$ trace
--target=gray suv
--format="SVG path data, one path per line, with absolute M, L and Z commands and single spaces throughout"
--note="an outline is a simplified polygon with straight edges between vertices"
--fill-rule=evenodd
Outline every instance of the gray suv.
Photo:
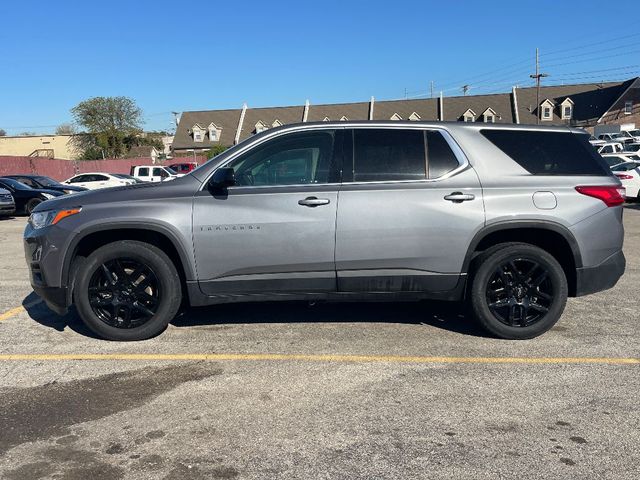
M 568 296 L 580 296 L 613 287 L 624 271 L 622 209 L 624 189 L 589 143 L 584 131 L 562 127 L 530 127 L 510 125 L 403 122 L 328 122 L 291 125 L 265 131 L 232 148 L 183 177 L 164 184 L 143 184 L 75 194 L 44 202 L 32 213 L 23 237 L 33 288 L 56 312 L 64 312 L 72 303 L 87 326 L 104 339 L 139 340 L 158 334 L 173 319 L 182 303 L 197 306 L 233 302 L 285 300 L 467 300 L 475 317 L 492 335 L 510 339 L 532 338 L 550 329 L 561 316 Z

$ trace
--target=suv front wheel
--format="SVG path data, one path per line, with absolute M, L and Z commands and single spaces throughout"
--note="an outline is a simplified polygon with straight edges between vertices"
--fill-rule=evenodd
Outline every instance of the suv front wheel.
M 556 259 L 543 249 L 529 244 L 519 243 L 505 243 L 493 247 L 482 253 L 475 261 L 475 271 L 471 286 L 471 303 L 474 315 L 486 330 L 500 338 L 509 339 L 529 339 L 540 335 L 553 327 L 560 317 L 565 307 L 568 294 L 568 288 L 565 273 Z
M 95 250 L 79 267 L 74 288 L 74 298 L 79 315 L 87 326 L 95 333 L 104 339 L 124 341 L 141 340 L 152 337 L 163 331 L 176 314 L 182 299 L 181 282 L 175 267 L 172 262 L 163 251 L 153 245 L 137 241 L 126 240 L 108 244 Z

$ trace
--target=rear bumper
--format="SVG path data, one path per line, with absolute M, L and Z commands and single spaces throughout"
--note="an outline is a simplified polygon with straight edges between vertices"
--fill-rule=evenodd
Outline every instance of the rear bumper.
M 619 251 L 612 255 L 596 266 L 577 269 L 576 296 L 581 296 L 609 289 L 613 287 L 624 273 L 626 263 L 623 251 Z

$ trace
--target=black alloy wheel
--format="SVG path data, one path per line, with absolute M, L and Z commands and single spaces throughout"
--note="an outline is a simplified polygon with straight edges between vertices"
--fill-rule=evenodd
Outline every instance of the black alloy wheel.
M 484 251 L 474 260 L 470 277 L 470 286 L 469 297 L 473 315 L 483 328 L 498 338 L 520 340 L 529 339 L 539 336 L 553 327 L 559 319 L 565 307 L 569 291 L 566 273 L 556 258 L 547 251 L 535 245 L 517 242 L 496 244 Z
M 91 276 L 88 287 L 89 303 L 95 315 L 103 322 L 112 327 L 126 329 L 138 327 L 146 323 L 156 314 L 161 294 L 160 283 L 157 276 L 150 266 L 137 260 L 129 258 L 116 258 L 102 263 Z
M 490 278 L 486 288 L 487 305 L 495 318 L 505 325 L 513 327 L 528 327 L 541 320 L 548 312 L 554 300 L 553 285 L 548 270 L 536 260 L 529 258 L 517 258 L 499 264 Z

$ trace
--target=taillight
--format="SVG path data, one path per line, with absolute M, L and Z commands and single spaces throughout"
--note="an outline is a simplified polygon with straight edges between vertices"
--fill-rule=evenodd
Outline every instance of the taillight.
M 630 175 L 624 174 L 617 174 L 616 172 L 615 176 L 620 179 L 629 180 L 633 179 L 634 177 Z
M 624 203 L 626 191 L 624 187 L 612 186 L 579 186 L 574 188 L 581 194 L 596 198 L 604 202 L 609 207 L 621 205 Z

